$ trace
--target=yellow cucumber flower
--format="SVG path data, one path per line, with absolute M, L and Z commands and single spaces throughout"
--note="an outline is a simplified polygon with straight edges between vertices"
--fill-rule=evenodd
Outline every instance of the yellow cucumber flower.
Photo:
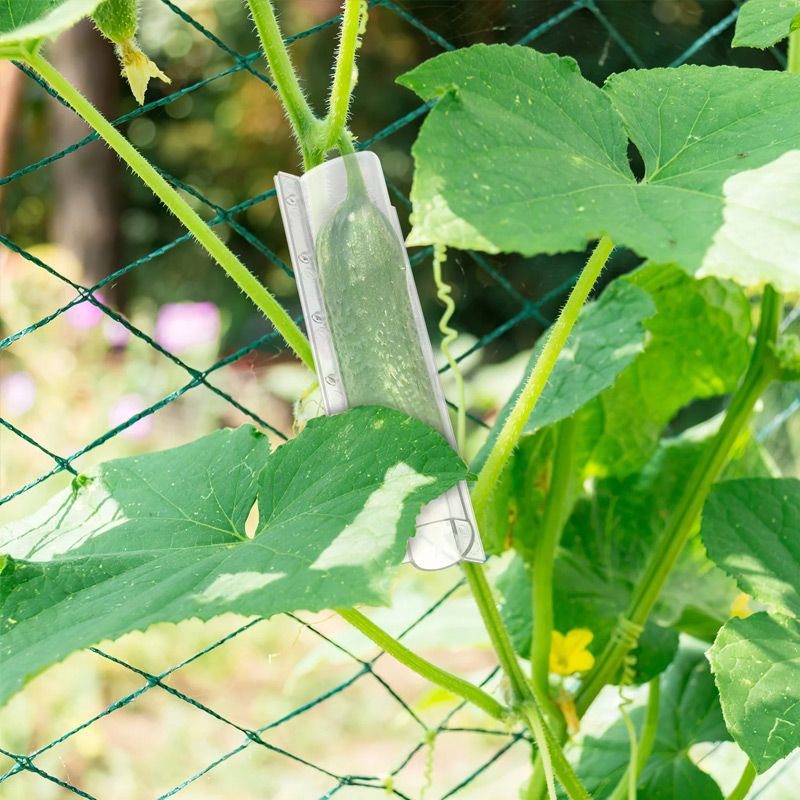
M 593 634 L 590 630 L 582 628 L 571 629 L 565 636 L 556 630 L 552 632 L 550 657 L 549 658 L 549 669 L 551 673 L 566 676 L 591 669 L 595 660 L 591 652 L 587 648 L 593 639 Z
M 122 72 L 126 79 L 136 100 L 141 106 L 144 102 L 145 92 L 150 79 L 157 78 L 169 84 L 172 80 L 160 70 L 140 49 L 133 38 L 118 44 L 118 56 L 122 66 Z

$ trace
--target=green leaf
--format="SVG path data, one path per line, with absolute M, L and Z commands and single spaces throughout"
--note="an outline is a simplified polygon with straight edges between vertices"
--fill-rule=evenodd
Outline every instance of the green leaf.
M 439 98 L 422 127 L 413 149 L 415 164 L 411 244 L 444 244 L 460 248 L 530 255 L 580 250 L 603 233 L 652 261 L 677 264 L 692 273 L 726 275 L 753 286 L 768 279 L 781 289 L 800 289 L 800 273 L 795 256 L 800 238 L 800 221 L 790 209 L 800 206 L 800 116 L 793 111 L 800 103 L 800 84 L 793 75 L 763 70 L 688 65 L 669 69 L 635 70 L 611 76 L 602 90 L 583 79 L 573 59 L 541 54 L 522 46 L 479 45 L 435 57 L 398 79 L 426 100 Z M 627 162 L 628 137 L 636 145 L 645 163 L 645 177 L 637 183 Z
M 610 387 L 580 413 L 581 429 L 579 448 L 585 451 L 581 458 L 589 475 L 625 475 L 641 467 L 653 452 L 667 424 L 679 410 L 694 400 L 722 395 L 734 390 L 747 366 L 750 350 L 748 339 L 751 329 L 750 305 L 744 293 L 733 284 L 712 278 L 696 280 L 675 267 L 647 265 L 622 279 L 647 291 L 657 307 L 657 313 L 644 321 L 649 336 L 644 353 L 635 359 Z
M 564 634 L 575 628 L 588 628 L 595 635 L 587 649 L 597 658 L 609 639 L 620 613 L 626 606 L 629 594 L 628 587 L 605 580 L 583 564 L 566 558 L 556 562 L 554 577 L 554 629 Z M 508 629 L 515 651 L 524 658 L 529 658 L 531 649 L 532 617 L 531 581 L 523 559 L 517 556 L 511 562 L 498 581 L 498 588 L 502 596 L 501 614 Z M 666 669 L 674 657 L 678 644 L 677 633 L 648 622 L 636 650 L 635 683 L 643 683 Z
M 599 299 L 588 304 L 582 309 L 547 383 L 525 427 L 525 433 L 529 434 L 568 417 L 602 391 L 612 385 L 617 377 L 644 349 L 645 329 L 643 322 L 655 313 L 655 305 L 645 290 L 625 281 L 617 280 L 608 286 Z M 492 448 L 500 430 L 523 390 L 544 346 L 545 336 L 541 336 L 518 385 L 499 415 L 487 440 L 473 463 L 473 469 L 480 469 Z
M 553 573 L 555 628 L 563 633 L 573 628 L 589 628 L 595 635 L 589 649 L 596 657 L 608 641 L 621 614 L 627 609 L 634 584 L 638 582 L 656 538 L 660 535 L 713 431 L 707 425 L 664 442 L 638 474 L 595 481 L 592 494 L 579 500 L 566 524 Z M 734 582 L 708 559 L 698 536 L 691 539 L 676 565 L 636 650 L 636 682 L 642 682 L 664 670 L 673 658 L 677 645 L 676 631 L 682 631 L 711 642 L 730 613 L 731 603 L 739 592 Z M 502 612 L 518 654 L 529 656 L 531 629 L 531 581 L 524 561 L 531 558 L 537 527 L 525 533 L 519 530 L 519 516 L 513 532 L 513 544 L 521 557 L 513 560 L 498 583 L 503 599 Z M 739 448 L 725 474 L 750 474 L 763 471 L 756 442 Z M 523 504 L 526 494 L 518 493 L 518 502 Z
M 416 166 L 412 191 L 413 212 L 410 245 L 444 242 L 455 247 L 493 252 L 549 253 L 584 249 L 588 240 L 599 235 L 604 229 L 608 205 L 635 212 L 632 188 L 635 184 L 628 162 L 626 133 L 606 94 L 583 78 L 574 59 L 542 54 L 526 47 L 478 45 L 435 57 L 397 79 L 425 100 L 440 98 L 428 116 L 413 149 Z
M 0 6 L 0 47 L 25 44 L 33 44 L 43 39 L 53 38 L 92 13 L 102 0 L 5 0 Z
M 743 619 L 733 618 L 721 629 L 709 656 L 719 692 L 726 724 L 734 739 L 750 758 L 759 773 L 763 772 L 800 745 L 800 622 L 787 617 L 760 612 Z
M 789 478 L 781 479 L 754 478 L 722 482 L 715 486 L 706 501 L 703 512 L 701 534 L 710 558 L 737 582 L 740 588 L 759 602 L 792 616 L 800 617 L 800 480 Z
M 483 524 L 488 531 L 488 553 L 499 554 L 512 547 L 529 559 L 533 556 L 533 531 L 539 531 L 552 478 L 552 462 L 557 444 L 555 429 L 549 428 L 532 435 L 522 437 L 494 492 Z
M 730 738 L 723 722 L 718 696 L 702 648 L 691 646 L 682 649 L 663 677 L 660 707 L 655 741 L 651 755 L 638 781 L 639 796 L 648 800 L 673 800 L 678 797 L 694 800 L 721 800 L 722 794 L 715 781 L 692 762 L 688 754 L 689 748 L 698 743 L 724 741 Z M 577 770 L 587 789 L 596 800 L 608 798 L 625 771 L 629 758 L 629 742 L 627 730 L 622 720 L 618 720 L 599 737 L 587 737 L 584 742 Z M 644 709 L 639 707 L 630 714 L 639 732 L 643 723 Z
M 749 0 L 741 8 L 738 15 L 733 43 L 733 47 L 751 47 L 764 49 L 789 36 L 790 32 L 800 26 L 800 0 Z
M 533 533 L 539 529 L 544 500 L 550 487 L 554 443 L 552 432 L 561 418 L 577 410 L 577 477 L 616 475 L 622 477 L 641 469 L 654 452 L 667 424 L 681 408 L 697 399 L 724 394 L 735 389 L 749 359 L 750 307 L 745 294 L 732 283 L 710 278 L 695 280 L 676 267 L 647 265 L 609 285 L 599 299 L 584 307 L 568 342 L 567 352 L 561 356 L 516 450 L 495 491 L 481 525 L 488 552 L 499 553 L 512 546 L 529 558 Z M 524 378 L 500 413 L 472 466 L 478 471 L 490 450 L 526 378 Z M 525 373 L 529 374 L 536 357 L 535 352 Z
M 154 454 L 108 462 L 89 480 L 78 481 L 39 512 L 0 533 L 0 550 L 8 556 L 0 582 L 0 703 L 19 688 L 27 678 L 77 649 L 159 622 L 176 622 L 192 617 L 207 619 L 226 612 L 268 616 L 285 611 L 384 603 L 388 595 L 388 579 L 401 561 L 419 509 L 465 476 L 465 465 L 437 432 L 396 411 L 364 406 L 333 417 L 311 420 L 301 435 L 269 454 L 267 440 L 250 427 L 217 432 L 182 447 Z M 254 538 L 247 537 L 244 523 L 257 499 L 259 522 Z

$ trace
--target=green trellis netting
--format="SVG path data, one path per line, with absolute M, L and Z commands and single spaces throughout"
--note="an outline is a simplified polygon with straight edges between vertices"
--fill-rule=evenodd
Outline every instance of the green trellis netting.
M 0 753 L 10 759 L 11 766 L 0 778 L 0 798 L 4 794 L 2 785 L 25 773 L 61 787 L 58 796 L 96 797 L 42 766 L 45 754 L 99 720 L 136 701 L 148 691 L 166 692 L 177 702 L 188 704 L 241 734 L 241 741 L 161 795 L 158 800 L 175 796 L 213 770 L 220 769 L 249 747 L 263 748 L 306 769 L 316 771 L 330 780 L 330 788 L 322 797 L 329 798 L 347 786 L 409 798 L 394 782 L 420 750 L 426 747 L 426 737 L 469 730 L 498 738 L 498 748 L 483 764 L 464 764 L 464 776 L 439 798 L 444 799 L 459 794 L 525 736 L 521 731 L 466 729 L 450 723 L 463 704 L 454 705 L 435 727 L 428 726 L 373 667 L 383 653 L 369 660 L 361 659 L 308 623 L 292 615 L 294 622 L 323 638 L 353 661 L 353 674 L 316 697 L 259 729 L 246 728 L 166 682 L 172 675 L 209 652 L 223 646 L 262 621 L 257 619 L 242 625 L 227 636 L 159 674 L 146 672 L 95 647 L 90 652 L 115 664 L 142 679 L 142 685 L 32 753 L 13 753 L 0 746 Z M 271 733 L 301 715 L 313 715 L 314 709 L 365 678 L 390 695 L 419 727 L 419 734 L 387 775 L 338 774 L 315 763 L 312 753 L 288 750 L 271 743 Z M 202 386 L 278 437 L 285 438 L 278 429 L 212 382 L 213 374 L 260 348 L 281 346 L 274 333 L 267 333 L 200 371 L 167 350 L 103 301 L 98 291 L 190 239 L 186 233 L 116 271 L 91 287 L 76 283 L 0 232 L 1 245 L 75 290 L 75 299 L 0 341 L 1 351 L 46 325 L 77 304 L 88 301 L 186 373 L 186 382 L 167 396 L 68 455 L 55 453 L 6 419 L 0 419 L 5 428 L 53 460 L 49 470 L 0 499 L 2 506 L 61 472 L 76 474 L 75 460 L 196 387 Z M 739 4 L 728 0 L 713 0 L 695 7 L 706 9 L 715 21 L 695 38 L 688 37 L 682 51 L 672 61 L 638 50 L 629 27 L 620 22 L 620 7 L 630 0 L 577 0 L 573 2 L 531 2 L 513 3 L 517 19 L 527 17 L 527 33 L 506 40 L 532 46 L 559 26 L 589 21 L 602 27 L 607 44 L 617 48 L 624 67 L 671 66 L 703 59 L 704 49 L 713 46 L 727 53 Z M 159 0 L 171 12 L 221 50 L 230 64 L 226 69 L 116 119 L 115 124 L 120 126 L 225 77 L 245 70 L 273 89 L 272 81 L 262 70 L 261 53 L 238 53 L 171 0 Z M 563 295 L 573 281 L 569 280 L 532 301 L 478 253 L 465 254 L 507 296 L 510 312 L 505 321 L 460 355 L 462 360 L 526 321 L 550 324 L 542 310 Z M 281 243 L 270 246 L 254 235 L 241 221 L 243 212 L 258 204 L 275 201 L 273 189 L 225 209 L 187 184 L 165 173 L 165 177 L 176 187 L 187 192 L 211 212 L 211 225 L 226 224 L 261 254 L 292 275 L 274 251 Z M 448 51 L 455 47 L 416 16 L 390 0 L 371 0 L 370 6 L 395 15 L 434 46 Z M 98 138 L 94 134 L 0 179 L 0 187 L 63 159 Z M 424 116 L 430 105 L 425 103 L 359 144 L 367 148 Z M 409 620 L 402 638 L 448 602 L 461 583 L 457 583 L 417 619 Z M 761 429 L 763 437 L 780 427 L 800 406 L 797 399 Z M 338 24 L 338 16 L 288 38 L 288 44 Z M 58 101 L 58 96 L 24 65 L 15 65 Z M 430 257 L 430 248 L 413 254 L 412 265 Z M 408 200 L 397 187 L 392 187 L 396 202 L 409 207 Z M 775 68 L 785 64 L 782 52 L 773 50 Z M 486 676 L 484 684 L 493 680 L 495 669 Z M 484 425 L 479 418 L 471 418 L 474 424 Z M 766 792 L 765 784 L 753 797 Z M 509 797 L 517 790 L 509 786 Z

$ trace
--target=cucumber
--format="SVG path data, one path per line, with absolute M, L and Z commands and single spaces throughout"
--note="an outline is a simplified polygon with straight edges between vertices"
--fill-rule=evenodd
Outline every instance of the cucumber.
M 345 155 L 349 193 L 319 230 L 316 242 L 317 269 L 329 328 L 338 359 L 344 393 L 350 406 L 377 404 L 396 409 L 416 418 L 443 433 L 443 427 L 409 297 L 403 247 L 389 221 L 369 198 L 356 159 Z
M 96 9 L 93 16 L 93 20 L 101 33 L 117 45 L 122 45 L 135 37 L 138 24 L 138 0 L 105 0 Z
M 97 8 L 92 18 L 95 24 L 102 34 L 115 44 L 115 49 L 125 77 L 135 98 L 141 106 L 144 102 L 146 89 L 151 78 L 157 78 L 169 84 L 171 80 L 140 49 L 135 38 L 138 26 L 138 12 L 139 0 L 105 0 Z

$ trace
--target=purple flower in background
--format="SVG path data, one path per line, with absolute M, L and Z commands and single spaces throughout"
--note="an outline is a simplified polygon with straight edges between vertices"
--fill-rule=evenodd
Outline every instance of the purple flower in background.
M 156 322 L 155 339 L 163 348 L 175 353 L 180 353 L 199 345 L 207 345 L 216 342 L 220 333 L 220 316 L 218 307 L 210 302 L 182 302 L 166 304 L 160 308 Z
M 37 391 L 35 383 L 29 372 L 19 371 L 7 375 L 0 383 L 0 404 L 5 412 L 10 412 L 16 415 L 22 415 L 31 408 L 35 400 Z
M 130 332 L 119 322 L 108 317 L 103 323 L 102 329 L 105 339 L 112 347 L 119 348 L 125 347 L 130 336 Z
M 64 314 L 64 316 L 68 324 L 75 329 L 82 330 L 86 330 L 94 327 L 101 322 L 104 316 L 104 312 L 97 306 L 88 300 L 84 300 L 69 308 Z M 99 301 L 104 302 L 102 295 L 98 292 L 93 296 Z
M 147 405 L 142 397 L 135 394 L 123 396 L 114 404 L 109 413 L 109 423 L 112 428 L 124 423 L 145 409 Z M 119 433 L 123 436 L 135 439 L 144 439 L 151 433 L 153 425 L 152 416 L 145 416 Z

